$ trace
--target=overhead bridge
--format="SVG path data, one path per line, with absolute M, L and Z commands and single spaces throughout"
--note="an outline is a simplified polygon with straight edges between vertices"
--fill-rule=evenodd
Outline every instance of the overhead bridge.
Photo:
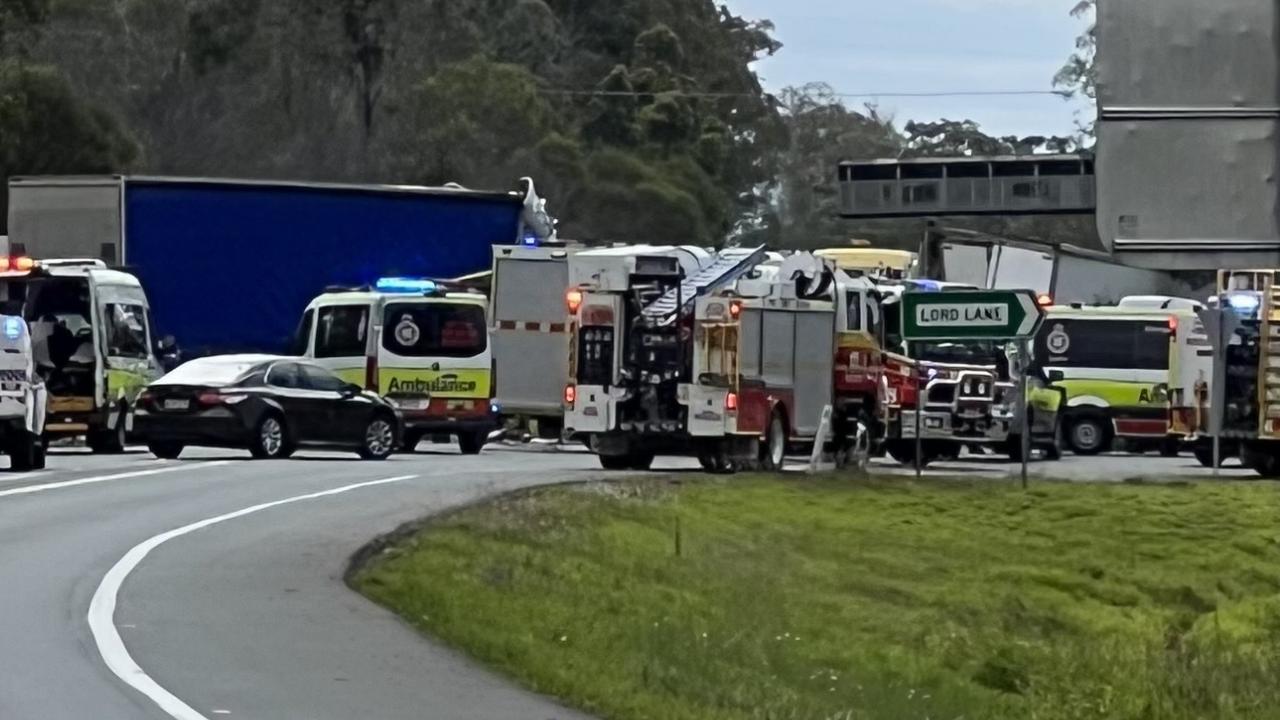
M 1076 214 L 1092 214 L 1096 207 L 1095 167 L 1092 156 L 1074 155 L 1029 155 L 1025 156 L 896 159 L 844 162 L 839 167 L 842 217 L 853 219 L 953 216 Z

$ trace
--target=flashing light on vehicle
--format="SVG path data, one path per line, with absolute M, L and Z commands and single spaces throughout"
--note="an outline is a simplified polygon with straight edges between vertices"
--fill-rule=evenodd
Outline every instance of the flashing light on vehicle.
M 739 402 L 739 397 L 737 393 L 730 392 L 726 395 L 725 402 L 725 411 L 730 414 L 738 412 Z
M 3 328 L 4 336 L 10 340 L 16 340 L 22 336 L 22 319 L 13 316 L 4 318 Z
M 729 310 L 730 317 L 735 320 L 741 316 L 743 306 L 740 301 L 735 301 L 730 303 Z
M 501 405 L 496 401 L 491 401 L 489 404 L 489 410 L 492 415 L 499 415 L 501 412 Z
M 942 285 L 936 281 L 924 279 L 911 280 L 916 289 L 929 292 L 937 292 L 942 289 Z
M 1259 295 L 1252 293 L 1235 293 L 1227 296 L 1227 301 L 1231 308 L 1238 313 L 1244 315 L 1253 315 L 1259 310 L 1261 303 L 1261 299 Z
M 440 287 L 435 281 L 423 279 L 396 277 L 380 278 L 375 286 L 378 291 L 390 293 L 400 293 L 415 294 L 436 292 Z
M 577 393 L 576 386 L 572 385 L 566 385 L 564 392 L 564 397 L 565 405 L 570 408 L 573 408 L 576 402 Z
M 1037 296 L 1037 304 L 1041 307 L 1050 307 L 1054 304 L 1052 296 L 1048 294 L 1041 294 Z
M 1169 328 L 1172 333 L 1176 333 L 1178 329 L 1179 323 L 1179 319 L 1175 316 L 1171 316 L 1168 322 Z
M 533 233 L 527 233 L 522 237 L 521 244 L 526 247 L 537 247 L 539 244 L 539 237 Z
M 584 298 L 584 293 L 579 289 L 574 288 L 567 291 L 565 296 L 567 309 L 570 315 L 576 315 L 583 304 Z
M 29 272 L 35 268 L 36 263 L 32 258 L 24 256 L 14 257 L 0 256 L 0 272 L 8 272 L 12 271 L 19 272 Z

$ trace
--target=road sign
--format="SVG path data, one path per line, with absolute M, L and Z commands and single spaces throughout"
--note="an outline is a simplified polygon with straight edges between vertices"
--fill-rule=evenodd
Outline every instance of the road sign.
M 909 341 L 952 340 L 1003 340 L 1024 339 L 1033 336 L 1043 318 L 1043 309 L 1037 304 L 1035 292 L 1027 290 L 908 292 L 903 294 L 903 337 Z

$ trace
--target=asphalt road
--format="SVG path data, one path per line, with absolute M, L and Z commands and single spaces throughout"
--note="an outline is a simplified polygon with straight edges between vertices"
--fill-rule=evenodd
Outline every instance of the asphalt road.
M 52 456 L 48 472 L 0 477 L 0 718 L 4 720 L 94 720 L 254 718 L 272 720 L 399 720 L 556 720 L 582 717 L 543 698 L 522 691 L 413 632 L 392 615 L 349 591 L 341 581 L 349 556 L 370 539 L 416 518 L 519 487 L 600 476 L 595 458 L 580 452 L 548 453 L 489 450 L 478 458 L 444 452 L 399 456 L 385 463 L 364 463 L 342 455 L 318 454 L 281 462 L 250 462 L 239 453 L 195 452 L 178 462 L 158 461 L 143 453 L 103 458 L 73 451 Z M 1033 473 L 1082 480 L 1120 480 L 1130 477 L 1208 476 L 1191 458 L 1111 457 L 1032 464 Z M 930 474 L 1011 475 L 1017 467 L 991 458 L 969 458 L 931 468 Z M 693 467 L 678 459 L 661 465 L 669 469 Z M 910 472 L 877 461 L 876 469 Z

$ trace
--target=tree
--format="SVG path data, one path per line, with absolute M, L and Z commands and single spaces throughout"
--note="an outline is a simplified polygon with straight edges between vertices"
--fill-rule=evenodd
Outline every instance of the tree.
M 1097 73 L 1096 64 L 1097 42 L 1097 23 L 1094 19 L 1076 41 L 1076 49 L 1053 79 L 1054 87 L 1059 88 L 1064 97 L 1069 98 L 1083 97 L 1095 102 L 1097 98 Z M 1079 19 L 1096 17 L 1096 0 L 1080 0 L 1071 12 L 1072 17 Z M 1096 134 L 1096 123 L 1092 121 L 1081 126 L 1081 132 L 1091 138 Z
M 86 106 L 75 97 L 68 83 L 53 69 L 9 61 L 0 61 L 0 182 L 17 175 L 48 174 L 95 174 L 121 172 L 136 158 L 137 148 L 114 119 L 102 110 Z M 0 193 L 0 227 L 7 218 L 7 193 Z

